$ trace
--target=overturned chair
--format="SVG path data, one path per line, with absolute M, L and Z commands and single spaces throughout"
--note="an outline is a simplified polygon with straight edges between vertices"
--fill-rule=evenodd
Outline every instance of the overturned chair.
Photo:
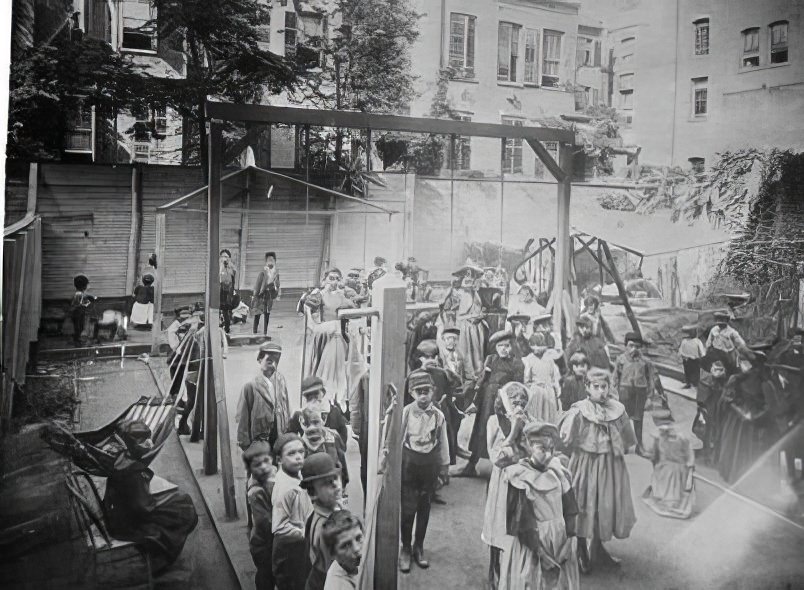
M 78 468 L 67 480 L 69 490 L 73 498 L 73 511 L 88 544 L 94 549 L 96 577 L 102 587 L 153 587 L 153 576 L 164 570 L 177 559 L 189 534 L 199 522 L 190 496 L 179 491 L 175 485 L 154 475 L 149 466 L 166 442 L 173 427 L 176 410 L 171 397 L 142 397 L 107 425 L 94 431 L 71 432 L 56 424 L 50 424 L 41 436 L 53 449 L 69 457 Z M 174 588 L 182 585 L 179 580 L 175 580 Z

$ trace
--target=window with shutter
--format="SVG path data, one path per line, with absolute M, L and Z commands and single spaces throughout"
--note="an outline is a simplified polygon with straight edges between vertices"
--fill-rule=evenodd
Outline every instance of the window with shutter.
M 505 22 L 500 22 L 498 28 L 498 59 L 497 78 L 501 81 L 509 81 L 513 82 L 517 81 L 517 72 L 519 53 L 519 35 L 521 26 L 516 24 Z
M 560 82 L 560 71 L 561 45 L 563 33 L 557 31 L 545 30 L 543 33 L 543 53 L 542 68 L 541 85 L 547 87 L 558 87 Z
M 695 55 L 705 55 L 709 54 L 709 18 L 703 18 L 694 21 L 695 32 L 694 51 Z
M 708 113 L 708 78 L 706 77 L 692 79 L 692 95 L 693 117 L 705 117 Z
M 539 31 L 532 29 L 527 29 L 525 36 L 524 71 L 524 83 L 538 84 L 538 49 Z
M 475 40 L 475 29 L 476 17 L 470 15 L 455 13 L 451 13 L 450 20 L 449 65 L 454 70 L 452 76 L 459 79 L 470 79 L 475 77 L 474 66 Z

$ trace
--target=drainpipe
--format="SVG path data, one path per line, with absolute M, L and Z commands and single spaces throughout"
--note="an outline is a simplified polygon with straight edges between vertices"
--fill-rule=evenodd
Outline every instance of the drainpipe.
M 675 38 L 675 50 L 674 73 L 674 99 L 672 117 L 671 142 L 671 150 L 669 167 L 672 167 L 675 160 L 676 130 L 677 124 L 678 90 L 679 83 L 678 76 L 679 50 L 680 12 L 680 4 L 681 0 L 676 0 L 676 15 Z
M 445 35 L 446 11 L 446 0 L 441 0 L 440 11 L 440 35 L 439 58 L 440 69 L 444 69 L 445 65 L 444 55 Z

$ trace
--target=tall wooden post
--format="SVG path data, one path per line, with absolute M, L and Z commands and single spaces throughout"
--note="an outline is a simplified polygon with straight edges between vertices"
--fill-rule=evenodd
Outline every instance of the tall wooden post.
M 211 340 L 220 338 L 219 330 L 220 298 L 219 241 L 221 194 L 220 180 L 221 176 L 222 130 L 220 121 L 211 119 L 208 140 L 208 245 L 207 278 L 205 301 L 206 331 L 206 357 L 212 350 Z M 217 474 L 217 400 L 214 373 L 214 367 L 206 366 L 213 369 L 205 371 L 205 382 L 206 404 L 203 462 L 205 475 Z
M 28 215 L 35 215 L 37 206 L 39 172 L 38 163 L 30 163 L 29 168 L 29 174 L 26 213 Z
M 553 285 L 553 323 L 554 333 L 563 334 L 562 327 L 562 311 L 563 293 L 566 287 L 569 273 L 570 258 L 572 254 L 569 231 L 570 227 L 570 222 L 569 218 L 570 212 L 573 146 L 566 144 L 560 144 L 559 164 L 565 176 L 558 180 L 557 197 L 557 215 L 556 254 L 554 260 L 555 279 Z
M 135 289 L 138 274 L 139 252 L 142 217 L 141 195 L 142 175 L 142 168 L 138 165 L 132 166 L 131 185 L 131 220 L 127 261 L 126 286 L 130 293 Z M 157 260 L 157 265 L 161 261 Z
M 164 279 L 166 275 L 165 247 L 166 235 L 166 213 L 159 211 L 156 215 L 155 240 L 155 250 L 157 258 L 157 265 L 154 295 L 154 307 L 152 333 L 152 338 L 151 355 L 158 357 L 162 331 L 162 300 Z
M 385 392 L 389 384 L 393 384 L 401 396 L 405 379 L 406 297 L 404 281 L 389 273 L 373 284 L 372 305 L 380 310 L 380 320 L 372 322 L 372 352 L 368 402 L 369 430 L 367 468 L 368 472 L 367 497 L 373 499 L 378 485 L 377 470 L 382 442 L 380 424 L 385 411 Z M 399 543 L 399 529 L 401 486 L 401 410 L 402 400 L 399 398 L 396 409 L 391 416 L 388 439 L 390 443 L 383 489 L 380 496 L 377 511 L 376 548 L 373 577 L 375 589 L 396 590 Z

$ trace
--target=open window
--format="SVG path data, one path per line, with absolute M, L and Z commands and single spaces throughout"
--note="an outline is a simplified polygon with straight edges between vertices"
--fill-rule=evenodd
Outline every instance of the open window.
M 475 75 L 474 63 L 475 59 L 475 40 L 476 20 L 475 16 L 457 13 L 450 14 L 449 66 L 454 69 L 453 78 L 462 79 L 473 79 Z
M 788 21 L 779 21 L 769 25 L 770 51 L 770 64 L 788 63 Z
M 759 48 L 759 30 L 758 26 L 753 28 L 749 28 L 742 31 L 743 46 L 743 50 L 741 62 L 741 66 L 744 68 L 758 67 L 760 65 Z
M 156 12 L 149 2 L 124 2 L 119 5 L 122 12 L 123 32 L 121 43 L 121 50 L 128 51 L 156 53 L 157 47 Z
M 519 37 L 521 26 L 519 25 L 507 22 L 500 22 L 498 28 L 498 58 L 497 79 L 500 81 L 508 81 L 513 82 L 517 81 L 517 74 L 519 55 Z
M 560 80 L 560 70 L 561 48 L 563 33 L 558 31 L 546 30 L 543 33 L 543 60 L 541 82 L 542 86 L 555 88 L 559 86 Z
M 708 18 L 700 18 L 693 22 L 695 35 L 694 50 L 695 55 L 709 55 L 710 26 Z

